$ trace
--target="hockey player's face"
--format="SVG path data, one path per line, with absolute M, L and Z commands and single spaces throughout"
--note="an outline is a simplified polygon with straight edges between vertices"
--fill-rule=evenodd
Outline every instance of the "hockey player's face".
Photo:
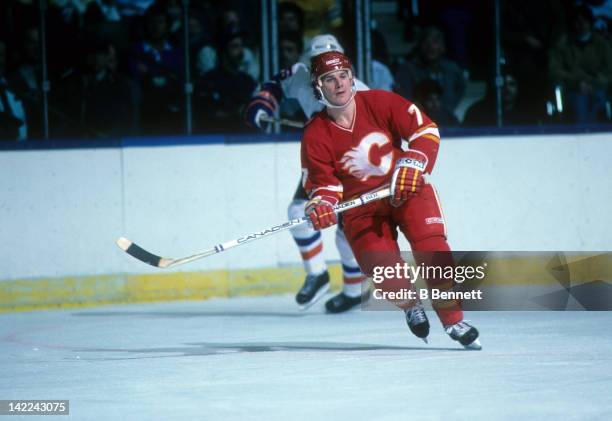
M 337 70 L 322 77 L 322 90 L 326 98 L 331 104 L 340 106 L 346 104 L 351 99 L 352 93 L 352 76 L 350 72 L 346 70 Z

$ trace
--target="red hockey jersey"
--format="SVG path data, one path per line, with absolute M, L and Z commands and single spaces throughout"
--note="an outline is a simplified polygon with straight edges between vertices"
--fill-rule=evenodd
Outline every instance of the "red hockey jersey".
M 425 173 L 430 173 L 436 160 L 440 139 L 437 126 L 411 102 L 394 93 L 378 90 L 358 91 L 355 96 L 356 110 L 351 129 L 340 127 L 328 116 L 324 110 L 316 114 L 306 127 L 301 146 L 301 155 L 304 186 L 310 197 L 321 195 L 329 195 L 349 199 L 384 186 L 390 182 L 396 160 L 409 148 L 422 152 L 429 158 Z

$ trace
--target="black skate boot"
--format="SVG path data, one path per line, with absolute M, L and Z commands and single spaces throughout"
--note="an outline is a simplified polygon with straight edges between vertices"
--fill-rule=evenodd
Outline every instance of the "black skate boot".
M 325 305 L 327 312 L 332 313 L 339 313 L 348 311 L 364 302 L 368 300 L 370 295 L 370 291 L 369 290 L 363 294 L 356 297 L 351 297 L 346 295 L 342 292 L 336 295 L 327 301 Z
M 427 338 L 430 328 L 429 322 L 425 311 L 421 302 L 417 302 L 414 306 L 406 310 L 405 309 L 406 321 L 412 333 L 416 336 L 424 340 L 424 342 L 428 343 Z
M 482 347 L 478 339 L 479 333 L 477 329 L 464 321 L 462 321 L 452 325 L 446 326 L 444 327 L 446 332 L 452 339 L 457 341 L 467 349 L 477 350 L 481 350 Z
M 295 299 L 301 310 L 305 310 L 314 304 L 329 290 L 329 273 L 326 271 L 319 275 L 308 275 L 306 278 L 302 287 L 297 294 Z

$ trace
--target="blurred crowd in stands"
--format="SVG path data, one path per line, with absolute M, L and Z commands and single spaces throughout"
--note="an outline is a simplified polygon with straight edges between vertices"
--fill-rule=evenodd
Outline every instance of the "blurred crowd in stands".
M 185 92 L 186 69 L 193 81 L 192 113 L 193 134 L 252 131 L 242 121 L 242 110 L 262 81 L 259 1 L 153 0 L 47 0 L 45 13 L 46 69 L 50 86 L 47 111 L 51 138 L 58 138 L 185 134 L 186 109 Z M 588 124 L 611 121 L 612 35 L 612 0 L 501 0 L 501 78 L 496 78 L 494 1 L 487 0 L 423 0 L 416 2 L 396 1 L 383 2 L 394 5 L 395 17 L 403 33 L 393 36 L 372 22 L 372 67 L 371 88 L 393 90 L 416 103 L 442 127 L 476 127 L 497 125 L 497 92 L 500 88 L 503 125 Z M 44 138 L 43 75 L 40 0 L 3 0 L 0 4 L 0 139 L 15 140 Z M 334 33 L 353 58 L 355 54 L 353 1 L 344 0 L 278 0 L 279 61 L 281 69 L 297 62 L 308 40 L 319 33 Z M 297 103 L 287 100 L 282 103 L 282 117 L 302 121 L 306 119 Z M 190 43 L 184 43 L 184 3 L 189 4 L 187 25 Z M 388 44 L 399 40 L 409 48 L 399 54 Z M 190 53 L 189 70 L 186 66 L 186 47 Z

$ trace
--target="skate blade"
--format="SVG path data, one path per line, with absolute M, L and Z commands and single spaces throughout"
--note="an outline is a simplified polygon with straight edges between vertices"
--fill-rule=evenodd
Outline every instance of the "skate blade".
M 471 344 L 465 345 L 464 346 L 465 349 L 470 350 L 481 350 L 482 348 L 481 344 L 478 339 L 475 339 Z
M 427 344 L 428 344 L 428 340 L 425 336 L 425 338 L 420 338 Z
M 318 301 L 328 292 L 330 287 L 328 282 L 326 285 L 319 289 L 312 299 L 312 300 L 304 304 L 298 305 L 299 310 L 302 311 L 306 311 Z

